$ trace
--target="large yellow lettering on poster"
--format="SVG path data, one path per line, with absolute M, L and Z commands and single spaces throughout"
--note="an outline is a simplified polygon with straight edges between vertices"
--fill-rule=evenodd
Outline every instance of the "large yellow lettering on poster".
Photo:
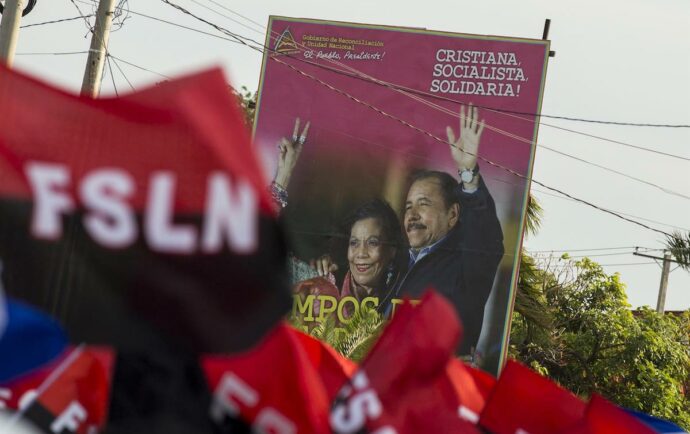
M 343 324 L 350 322 L 352 316 L 358 313 L 362 309 L 375 310 L 379 305 L 379 297 L 365 297 L 360 301 L 350 295 L 339 299 L 333 296 L 327 295 L 314 295 L 294 294 L 293 299 L 292 317 L 301 319 L 304 323 L 310 323 L 315 322 L 319 323 L 323 322 L 332 315 L 336 315 L 337 321 Z M 392 310 L 391 313 L 394 314 L 398 306 L 405 301 L 402 299 L 391 299 Z M 418 304 L 421 300 L 410 300 L 412 304 Z

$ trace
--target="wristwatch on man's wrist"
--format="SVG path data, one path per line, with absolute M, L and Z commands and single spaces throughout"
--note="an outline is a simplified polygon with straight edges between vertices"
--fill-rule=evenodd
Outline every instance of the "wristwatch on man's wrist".
M 467 169 L 459 170 L 458 173 L 460 177 L 461 182 L 464 184 L 470 183 L 478 174 L 479 172 L 479 166 L 477 163 L 474 168 L 475 169 Z

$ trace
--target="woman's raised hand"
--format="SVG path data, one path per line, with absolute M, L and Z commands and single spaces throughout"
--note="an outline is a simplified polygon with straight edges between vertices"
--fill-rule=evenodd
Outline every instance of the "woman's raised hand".
M 278 145 L 279 155 L 277 170 L 274 182 L 284 189 L 287 189 L 291 176 L 307 138 L 307 134 L 311 123 L 307 121 L 300 134 L 300 119 L 296 118 L 295 124 L 291 141 L 283 137 Z

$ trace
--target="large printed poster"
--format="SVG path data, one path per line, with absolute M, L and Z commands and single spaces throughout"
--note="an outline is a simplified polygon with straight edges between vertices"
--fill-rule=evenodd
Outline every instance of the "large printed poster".
M 431 286 L 451 301 L 463 324 L 463 338 L 457 352 L 490 372 L 497 372 L 505 356 L 538 124 L 534 115 L 540 111 L 549 47 L 549 41 L 447 33 L 416 29 L 276 17 L 270 17 L 255 124 L 255 142 L 269 175 L 273 176 L 272 193 L 286 223 L 293 248 L 290 265 L 294 295 L 293 311 L 308 328 L 330 319 L 343 326 L 365 306 L 390 318 L 403 298 L 418 299 Z

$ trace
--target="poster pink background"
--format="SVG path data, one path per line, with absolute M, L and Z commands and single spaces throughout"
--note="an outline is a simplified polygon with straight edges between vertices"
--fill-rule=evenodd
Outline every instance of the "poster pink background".
M 400 212 L 406 191 L 403 177 L 418 168 L 442 170 L 457 176 L 448 145 L 350 99 L 356 98 L 445 141 L 447 125 L 457 133 L 459 104 L 430 97 L 422 98 L 453 112 L 445 113 L 388 87 L 335 71 L 349 67 L 377 79 L 423 92 L 430 92 L 433 74 L 438 49 L 514 53 L 527 81 L 511 82 L 520 85 L 519 96 L 511 97 L 435 93 L 440 97 L 481 106 L 480 116 L 486 123 L 479 150 L 481 157 L 530 177 L 536 127 L 533 116 L 501 113 L 486 108 L 528 113 L 539 113 L 548 41 L 433 33 L 415 29 L 375 28 L 354 24 L 271 18 L 269 48 L 275 49 L 276 40 L 287 29 L 298 44 L 304 43 L 303 35 L 383 42 L 382 46 L 356 45 L 351 52 L 379 56 L 380 60 L 345 60 L 346 49 L 302 47 L 289 54 L 273 54 L 274 60 L 265 56 L 254 140 L 267 163 L 269 176 L 274 173 L 277 160 L 276 145 L 282 137 L 290 137 L 296 117 L 312 122 L 309 136 L 289 188 L 291 209 L 286 216 L 297 255 L 305 258 L 314 257 L 324 249 L 324 239 L 346 212 L 369 198 L 384 197 Z M 495 201 L 504 234 L 506 254 L 499 269 L 487 310 L 482 340 L 487 360 L 485 368 L 495 372 L 503 356 L 507 317 L 512 308 L 514 269 L 521 239 L 527 181 L 480 160 L 481 173 Z M 318 51 L 340 54 L 339 63 L 316 58 Z M 335 91 L 296 70 L 315 77 L 340 92 Z

